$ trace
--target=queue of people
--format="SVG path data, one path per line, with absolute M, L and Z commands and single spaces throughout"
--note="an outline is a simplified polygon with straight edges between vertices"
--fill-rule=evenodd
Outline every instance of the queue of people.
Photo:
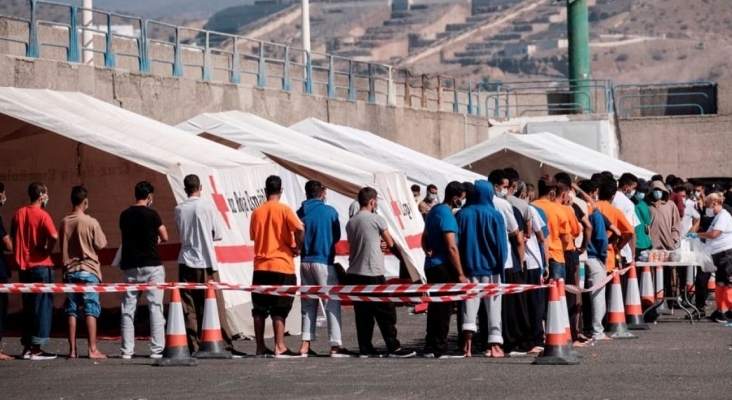
M 626 173 L 616 180 L 611 172 L 602 172 L 575 184 L 566 173 L 542 176 L 535 185 L 522 181 L 516 169 L 494 169 L 484 181 L 448 183 L 442 201 L 437 200 L 437 188 L 430 184 L 423 200 L 418 186 L 411 189 L 426 222 L 421 245 L 426 257 L 424 269 L 427 283 L 511 283 L 540 284 L 556 278 L 579 287 L 581 262 L 586 266 L 588 287 L 605 279 L 612 271 L 632 265 L 643 251 L 651 249 L 675 250 L 683 236 L 705 240 L 716 265 L 715 311 L 710 317 L 720 322 L 732 322 L 732 220 L 727 197 L 696 182 L 654 177 L 650 183 Z M 265 182 L 266 201 L 252 212 L 249 233 L 254 243 L 253 285 L 297 285 L 294 257 L 300 257 L 301 285 L 369 285 L 385 283 L 384 252 L 399 253 L 384 218 L 376 214 L 378 192 L 369 186 L 360 190 L 350 212 L 345 234 L 350 246 L 348 270 L 335 263 L 336 245 L 342 238 L 338 212 L 325 202 L 328 190 L 321 182 L 309 181 L 305 186 L 306 199 L 296 213 L 281 201 L 282 179 L 271 175 Z M 461 303 L 429 303 L 423 356 L 429 358 L 459 358 L 479 355 L 496 358 L 539 353 L 543 350 L 547 295 L 543 289 L 524 293 L 467 300 Z M 9 234 L 0 220 L 0 246 L 11 252 L 22 283 L 53 283 L 52 250 L 60 243 L 64 282 L 93 284 L 103 281 L 98 254 L 108 243 L 99 223 L 86 213 L 90 203 L 88 192 L 82 185 L 71 188 L 71 211 L 56 228 L 45 208 L 49 200 L 48 188 L 38 181 L 28 186 L 28 203 L 13 215 Z M 169 240 L 166 228 L 153 206 L 155 188 L 145 180 L 134 187 L 135 203 L 120 214 L 121 243 L 118 262 L 127 283 L 162 283 L 167 279 L 157 246 Z M 213 242 L 223 237 L 214 206 L 201 198 L 202 184 L 196 175 L 187 175 L 182 183 L 188 198 L 175 208 L 175 225 L 181 241 L 178 278 L 183 282 L 202 283 L 220 280 Z M 354 302 L 358 351 L 347 350 L 342 340 L 341 304 L 336 299 L 324 301 L 330 357 L 414 357 L 417 352 L 403 348 L 398 338 L 396 310 L 393 303 Z M 291 358 L 315 356 L 310 343 L 315 340 L 318 300 L 302 299 L 302 341 L 299 349 L 293 351 L 285 345 L 286 319 L 292 309 L 293 297 L 251 294 L 257 357 Z M 22 359 L 45 360 L 57 358 L 41 348 L 50 342 L 52 294 L 23 294 Z M 573 346 L 608 340 L 603 327 L 607 306 L 604 286 L 584 296 L 567 295 Z M 89 358 L 107 358 L 96 346 L 96 321 L 101 312 L 98 293 L 69 293 L 63 310 L 68 318 L 69 357 L 77 357 L 76 332 L 78 309 L 83 308 L 88 332 Z M 182 290 L 182 297 L 189 351 L 196 353 L 201 335 L 204 301 L 203 291 Z M 150 358 L 161 358 L 165 343 L 162 289 L 144 291 L 150 308 Z M 124 292 L 121 308 L 122 358 L 129 359 L 135 354 L 134 318 L 141 291 Z M 219 292 L 218 313 L 226 349 L 238 358 L 246 355 L 235 350 Z M 708 273 L 697 271 L 697 308 L 704 314 Z M 451 316 L 457 309 L 459 348 L 448 349 Z M 274 348 L 268 348 L 264 339 L 266 317 L 273 319 Z M 377 324 L 386 345 L 386 353 L 379 353 L 371 342 Z M 0 340 L 7 310 L 7 294 L 0 296 Z M 666 287 L 672 291 L 686 275 L 668 273 Z M 11 271 L 0 257 L 0 282 L 7 282 Z M 0 182 L 0 206 L 7 202 L 4 187 Z M 13 358 L 0 352 L 0 361 Z

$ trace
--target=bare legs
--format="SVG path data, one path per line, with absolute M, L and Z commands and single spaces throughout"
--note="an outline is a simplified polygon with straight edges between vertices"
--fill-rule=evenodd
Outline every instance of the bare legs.
M 87 315 L 86 320 L 88 334 L 89 352 L 89 359 L 107 359 L 106 355 L 101 352 L 97 347 L 97 339 L 96 335 L 97 331 L 97 318 Z M 68 330 L 69 352 L 69 358 L 76 358 L 78 357 L 76 345 L 76 336 L 77 318 L 69 315 L 68 320 L 69 332 Z

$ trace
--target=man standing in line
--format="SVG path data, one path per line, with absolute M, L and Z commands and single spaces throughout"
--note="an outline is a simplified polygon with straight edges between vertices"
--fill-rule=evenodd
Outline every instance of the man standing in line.
M 88 191 L 82 186 L 74 186 L 71 193 L 72 212 L 62 219 L 58 231 L 63 264 L 64 283 L 81 284 L 99 284 L 102 278 L 101 267 L 97 253 L 106 247 L 107 241 L 98 221 L 85 213 L 89 206 Z M 88 335 L 89 359 L 105 359 L 106 357 L 97 347 L 97 320 L 101 312 L 99 293 L 93 292 L 84 293 L 68 293 L 64 311 L 68 317 L 68 324 L 69 358 L 77 358 L 76 332 L 78 308 L 82 306 L 84 310 Z
M 332 206 L 325 204 L 327 189 L 319 181 L 308 181 L 305 185 L 306 199 L 297 213 L 305 228 L 304 238 L 301 256 L 301 284 L 322 286 L 339 284 L 337 272 L 334 263 L 336 253 L 335 248 L 341 237 L 341 232 L 338 212 Z M 343 348 L 341 336 L 341 311 L 340 300 L 323 300 L 323 304 L 326 314 L 330 352 L 330 356 L 336 358 L 345 358 L 356 355 Z M 317 355 L 310 348 L 310 342 L 316 340 L 316 320 L 319 301 L 315 299 L 308 299 L 302 298 L 302 342 L 300 350 L 300 354 L 313 356 Z
M 419 206 L 421 193 L 421 189 L 419 185 L 415 184 L 411 186 L 411 190 L 413 194 L 416 205 Z
M 617 194 L 617 183 L 613 177 L 609 176 L 602 176 L 599 180 L 598 200 L 596 203 L 597 208 L 606 218 L 606 229 L 610 229 L 609 226 L 615 227 L 620 234 L 613 235 L 607 247 L 606 272 L 610 273 L 619 267 L 616 257 L 621 249 L 630 241 L 634 233 L 634 229 L 630 224 L 622 211 L 611 204 L 614 198 Z M 607 232 L 609 238 L 611 232 Z M 608 226 L 607 221 L 610 221 Z
M 681 217 L 678 209 L 674 202 L 670 200 L 670 194 L 667 188 L 661 183 L 654 182 L 652 186 L 652 196 L 650 204 L 651 219 L 650 234 L 654 249 L 658 249 L 670 251 L 678 248 L 681 236 Z M 680 278 L 678 269 L 666 267 L 664 270 L 664 288 L 666 296 L 677 295 L 676 289 L 679 287 Z M 660 308 L 662 310 L 665 308 L 663 304 Z
M 297 285 L 297 278 L 295 272 L 294 257 L 300 255 L 304 234 L 303 224 L 288 206 L 280 202 L 282 192 L 282 179 L 278 176 L 272 175 L 267 178 L 265 184 L 266 202 L 255 209 L 251 216 L 250 225 L 250 236 L 254 243 L 255 258 L 252 285 Z M 287 348 L 284 340 L 286 319 L 291 309 L 295 298 L 286 296 L 274 296 L 252 293 L 253 315 L 256 344 L 256 355 L 264 357 L 272 355 L 276 358 L 293 358 L 303 356 L 298 352 L 294 352 Z M 274 351 L 267 349 L 264 340 L 265 320 L 271 315 L 275 341 Z
M 636 244 L 635 229 L 640 223 L 635 210 L 635 204 L 630 200 L 634 197 L 639 182 L 638 178 L 634 175 L 630 173 L 624 173 L 618 181 L 618 192 L 612 201 L 612 205 L 622 211 L 623 215 L 633 228 L 632 235 L 628 244 L 621 249 L 621 260 L 624 265 L 634 264 L 636 249 Z
M 126 283 L 165 283 L 165 270 L 158 252 L 158 244 L 169 241 L 167 231 L 158 213 L 152 209 L 154 190 L 153 185 L 147 181 L 138 182 L 134 188 L 136 203 L 120 214 L 119 225 L 121 232 L 121 259 L 120 264 Z M 160 359 L 165 346 L 165 320 L 163 312 L 163 290 L 152 289 L 145 292 L 150 315 L 151 349 L 150 358 Z M 134 322 L 140 291 L 127 291 L 123 293 L 121 309 L 122 359 L 131 359 L 134 354 L 135 341 Z
M 386 220 L 375 213 L 378 195 L 375 189 L 366 186 L 358 192 L 358 201 L 361 207 L 359 212 L 351 218 L 347 224 L 346 229 L 350 250 L 347 280 L 349 285 L 378 285 L 386 282 L 385 275 L 384 256 L 381 245 L 382 239 L 388 249 L 395 248 L 394 242 L 388 230 Z M 355 316 L 360 358 L 381 357 L 374 349 L 372 342 L 374 323 L 378 324 L 388 351 L 387 356 L 391 358 L 406 358 L 416 356 L 415 352 L 403 350 L 397 336 L 397 315 L 394 303 L 354 302 L 353 306 Z
M 180 281 L 190 283 L 206 283 L 210 281 L 219 282 L 220 280 L 214 242 L 222 240 L 222 228 L 215 209 L 211 203 L 201 199 L 202 188 L 199 177 L 195 175 L 187 175 L 183 182 L 185 191 L 189 198 L 175 207 L 174 214 L 176 227 L 181 243 L 181 248 L 178 259 Z M 205 290 L 181 290 L 181 297 L 185 321 L 189 351 L 193 354 L 198 351 L 202 332 L 203 316 L 205 301 Z M 230 351 L 234 357 L 240 358 L 246 354 L 234 350 L 231 331 L 225 311 L 223 297 L 221 291 L 216 291 L 217 309 L 225 351 Z
M 517 249 L 515 250 L 518 256 L 521 268 L 523 264 L 525 254 L 524 237 L 519 228 L 519 225 L 513 210 L 513 206 L 505 199 L 508 193 L 508 187 L 509 181 L 502 170 L 498 169 L 491 172 L 488 177 L 489 182 L 493 184 L 494 194 L 493 202 L 495 209 L 502 214 L 507 230 L 509 240 L 508 245 L 508 251 L 509 255 L 506 262 L 505 269 L 511 271 L 514 267 L 511 255 L 512 249 L 512 240 L 516 245 Z
M 7 283 L 11 276 L 11 272 L 5 260 L 4 253 L 7 252 L 12 252 L 13 248 L 11 239 L 6 230 L 1 216 L 0 219 L 0 283 Z M 8 300 L 8 293 L 0 293 L 0 346 L 2 343 L 7 316 Z M 4 184 L 0 181 L 0 207 L 4 206 L 7 200 Z M 8 361 L 13 360 L 13 357 L 0 351 L 0 361 Z
M 58 235 L 51 217 L 44 209 L 47 205 L 49 200 L 48 190 L 44 184 L 39 182 L 30 183 L 28 188 L 29 204 L 16 211 L 11 224 L 11 237 L 13 241 L 12 246 L 15 252 L 14 260 L 20 271 L 19 277 L 21 283 L 53 283 L 54 279 L 51 253 L 58 239 Z M 23 294 L 23 325 L 21 342 L 24 347 L 23 352 L 23 358 L 33 360 L 46 360 L 55 359 L 57 355 L 44 352 L 40 347 L 49 343 L 52 320 L 53 304 L 53 296 L 48 292 L 38 294 Z
M 459 241 L 458 226 L 452 210 L 460 209 L 465 198 L 465 189 L 460 182 L 454 181 L 449 183 L 445 189 L 444 202 L 432 207 L 425 220 L 425 229 L 422 236 L 422 246 L 427 254 L 424 269 L 428 283 L 467 283 L 467 279 L 463 273 L 458 246 Z M 465 357 L 464 353 L 456 356 L 447 352 L 447 339 L 453 307 L 453 302 L 441 302 L 428 304 L 424 357 L 430 358 L 448 358 Z
M 533 215 L 530 210 L 530 206 L 527 201 L 518 197 L 518 187 L 517 187 L 520 177 L 517 171 L 512 168 L 505 168 L 503 171 L 506 179 L 508 179 L 508 190 L 505 198 L 514 208 L 518 209 L 526 222 L 526 228 L 523 233 L 524 235 L 524 239 L 527 240 L 532 236 L 533 230 L 532 223 Z
M 492 185 L 484 180 L 477 180 L 475 184 L 475 190 L 469 205 L 457 214 L 457 224 L 460 237 L 460 258 L 467 272 L 468 280 L 473 283 L 501 283 L 506 260 L 509 256 L 507 247 L 508 239 L 505 223 L 501 214 L 492 207 L 493 193 Z M 464 352 L 467 357 L 471 357 L 472 336 L 477 329 L 476 320 L 481 302 L 485 303 L 488 317 L 488 331 L 481 334 L 487 335 L 490 348 L 485 354 L 495 358 L 504 358 L 502 324 L 502 295 L 487 298 L 466 300 L 463 305 L 463 324 L 461 328 L 464 332 Z
M 418 204 L 418 209 L 421 215 L 425 218 L 427 214 L 433 206 L 439 204 L 438 191 L 437 187 L 433 184 L 429 184 L 427 187 L 426 195 L 423 201 Z
M 532 203 L 541 209 L 546 214 L 548 231 L 547 244 L 549 264 L 549 275 L 551 279 L 566 279 L 565 260 L 565 250 L 573 239 L 571 232 L 570 223 L 567 214 L 560 204 L 556 204 L 557 192 L 557 182 L 552 176 L 544 175 L 539 181 L 537 186 L 538 192 L 538 199 Z

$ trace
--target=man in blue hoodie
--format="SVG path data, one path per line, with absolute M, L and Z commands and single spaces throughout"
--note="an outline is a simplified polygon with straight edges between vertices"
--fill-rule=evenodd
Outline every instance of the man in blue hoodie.
M 460 239 L 459 244 L 460 258 L 468 280 L 475 283 L 501 283 L 505 264 L 509 255 L 507 245 L 508 239 L 506 227 L 502 214 L 493 207 L 494 186 L 485 180 L 477 180 L 475 184 L 475 191 L 469 205 L 460 211 L 456 217 Z M 489 332 L 487 332 L 491 357 L 503 357 L 503 340 L 501 324 L 501 296 L 494 296 L 489 298 L 468 300 L 464 302 L 463 311 L 463 329 L 465 337 L 464 349 L 466 356 L 471 356 L 472 335 L 476 330 L 476 319 L 481 301 L 485 302 L 488 313 Z
M 443 202 L 432 207 L 425 218 L 425 230 L 422 237 L 422 246 L 427 255 L 424 268 L 428 283 L 463 283 L 467 282 L 462 270 L 461 262 L 457 246 L 459 242 L 458 227 L 452 210 L 461 208 L 463 202 L 465 198 L 465 189 L 460 182 L 454 181 L 447 185 Z M 425 358 L 456 358 L 464 355 L 447 354 L 447 339 L 453 307 L 452 302 L 429 303 L 427 314 L 427 324 L 424 353 Z
M 302 285 L 335 285 L 339 284 L 337 273 L 334 265 L 335 253 L 335 246 L 341 238 L 341 232 L 338 214 L 334 207 L 324 204 L 327 192 L 324 186 L 318 181 L 308 181 L 305 186 L 306 198 L 297 214 L 305 226 L 305 233 L 301 255 L 301 277 Z M 341 338 L 341 313 L 340 302 L 336 300 L 323 300 L 326 315 L 331 357 L 339 358 L 355 356 L 355 354 L 343 348 Z M 300 350 L 300 354 L 314 356 L 315 354 L 310 348 L 310 341 L 316 340 L 316 323 L 318 304 L 319 300 L 302 298 L 302 342 Z

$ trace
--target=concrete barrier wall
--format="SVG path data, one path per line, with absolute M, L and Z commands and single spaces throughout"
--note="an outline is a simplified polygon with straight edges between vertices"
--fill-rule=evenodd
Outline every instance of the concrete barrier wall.
M 65 62 L 0 55 L 0 71 L 10 71 L 0 75 L 0 86 L 8 86 L 82 92 L 99 99 L 168 124 L 175 125 L 201 113 L 231 110 L 243 110 L 286 126 L 310 117 L 369 131 L 435 157 L 443 158 L 487 139 L 489 124 L 488 120 L 455 113 L 413 109 L 331 99 L 321 96 L 239 85 L 162 76 L 72 64 Z

